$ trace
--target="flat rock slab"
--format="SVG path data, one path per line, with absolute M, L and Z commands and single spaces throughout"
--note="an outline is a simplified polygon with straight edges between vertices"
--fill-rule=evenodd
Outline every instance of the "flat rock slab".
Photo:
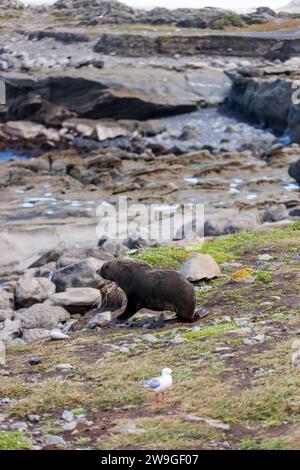
M 5 81 L 10 98 L 8 102 L 8 115 L 10 120 L 14 121 L 18 118 L 24 120 L 32 120 L 39 123 L 49 121 L 54 106 L 64 110 L 64 115 L 75 113 L 78 117 L 97 119 L 104 118 L 129 119 L 150 119 L 157 116 L 195 111 L 200 104 L 218 104 L 223 102 L 230 90 L 231 82 L 225 73 L 216 69 L 195 71 L 185 73 L 149 67 L 131 67 L 119 65 L 109 69 L 102 70 L 85 67 L 79 70 L 71 70 L 63 73 L 30 75 L 17 73 L 1 73 L 1 79 Z M 31 111 L 28 106 L 28 92 L 34 93 L 37 97 L 39 104 Z M 18 116 L 15 111 L 15 95 L 18 89 Z M 103 129 L 98 137 L 103 138 Z M 49 96 L 51 96 L 51 102 L 49 106 Z
M 85 311 L 88 308 L 94 306 L 101 306 L 102 297 L 100 291 L 96 289 L 92 288 L 70 288 L 63 292 L 54 294 L 49 298 L 53 304 L 61 306 L 65 308 L 72 313 L 77 312 Z

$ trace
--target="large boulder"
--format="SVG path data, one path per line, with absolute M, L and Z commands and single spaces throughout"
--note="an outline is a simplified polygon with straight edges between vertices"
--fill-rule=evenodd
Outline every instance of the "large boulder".
M 48 299 L 55 291 L 55 285 L 48 279 L 44 277 L 34 277 L 32 272 L 28 272 L 21 276 L 17 282 L 15 290 L 15 298 L 17 306 L 22 308 L 29 307 L 37 303 L 41 303 Z
M 101 70 L 91 67 L 84 67 L 78 70 L 69 69 L 59 74 L 34 76 L 23 74 L 2 73 L 1 78 L 6 84 L 7 106 L 6 120 L 32 120 L 40 123 L 48 122 L 47 115 L 47 106 L 51 115 L 53 106 L 57 106 L 78 117 L 93 119 L 107 118 L 144 120 L 163 115 L 169 115 L 196 110 L 200 104 L 205 105 L 223 103 L 230 89 L 231 84 L 230 80 L 223 72 L 216 69 L 206 70 L 181 72 L 174 70 L 166 70 L 147 66 L 140 68 L 117 65 L 111 68 Z M 108 135 L 103 126 L 98 128 L 98 138 L 103 139 Z M 206 87 L 208 81 L 211 87 Z M 119 125 L 116 133 L 120 132 Z M 62 122 L 66 120 L 62 115 Z
M 62 256 L 60 256 L 56 263 L 56 268 L 59 269 L 63 268 L 67 266 L 78 262 L 87 260 L 89 258 L 93 258 L 102 261 L 107 261 L 114 258 L 113 256 L 106 252 L 98 248 L 78 248 L 74 249 L 70 249 L 64 252 Z
M 42 328 L 35 328 L 33 329 L 26 329 L 23 331 L 22 338 L 25 343 L 31 343 L 49 337 L 50 333 L 51 330 L 49 330 Z
M 278 204 L 280 205 L 273 206 L 269 208 L 264 211 L 262 219 L 263 219 L 263 222 L 277 222 L 288 218 L 289 214 L 288 210 L 284 204 Z
M 101 293 L 99 290 L 92 288 L 70 288 L 63 292 L 57 293 L 52 295 L 50 299 L 54 305 L 63 307 L 71 313 L 85 313 L 89 310 L 93 308 L 101 307 L 102 297 Z
M 100 260 L 93 258 L 88 258 L 88 259 L 70 264 L 57 270 L 53 273 L 52 280 L 56 287 L 56 292 L 62 292 L 69 288 L 87 287 L 99 289 L 104 284 L 104 280 L 96 273 L 102 266 L 104 262 Z
M 14 313 L 14 320 L 19 320 L 21 325 L 22 329 L 47 329 L 49 330 L 56 327 L 61 322 L 66 322 L 70 318 L 70 314 L 61 306 L 52 305 L 48 302 L 41 304 L 36 304 L 26 309 L 20 309 Z
M 20 320 L 17 319 L 13 321 L 7 318 L 4 322 L 4 327 L 0 331 L 0 341 L 2 341 L 6 344 L 19 336 L 21 329 L 21 324 Z
M 2 322 L 6 320 L 7 319 L 12 319 L 13 315 L 13 310 L 7 309 L 3 310 L 0 310 L 0 322 Z
M 192 282 L 196 282 L 205 279 L 210 279 L 222 276 L 221 275 L 221 272 L 219 267 L 215 260 L 209 255 L 200 253 L 193 253 L 183 264 L 181 267 L 180 272 L 182 275 Z
M 206 220 L 204 226 L 204 236 L 218 236 L 232 234 L 242 232 L 253 231 L 257 230 L 258 226 L 257 218 L 255 214 L 243 212 L 239 212 L 235 210 L 224 210 L 222 213 L 209 216 Z
M 125 256 L 126 254 L 126 249 L 124 245 L 119 241 L 110 239 L 104 236 L 99 239 L 98 243 L 98 247 L 104 252 L 109 254 L 116 258 Z

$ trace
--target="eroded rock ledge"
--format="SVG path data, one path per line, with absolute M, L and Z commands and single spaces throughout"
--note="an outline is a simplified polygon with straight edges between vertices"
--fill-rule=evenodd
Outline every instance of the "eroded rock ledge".
M 278 76 L 262 77 L 244 77 L 238 76 L 233 80 L 233 84 L 229 98 L 229 104 L 250 116 L 254 118 L 262 124 L 269 127 L 279 132 L 285 132 L 290 137 L 291 141 L 300 142 L 300 107 L 293 98 L 293 94 L 297 91 L 297 87 L 293 88 L 296 81 L 300 79 L 296 76 L 281 76 L 279 79 Z
M 120 65 L 110 69 L 83 68 L 50 75 L 31 75 L 15 73 L 3 73 L 1 77 L 7 84 L 7 106 L 3 108 L 0 117 L 1 121 L 28 119 L 51 125 L 58 125 L 67 118 L 75 116 L 94 119 L 106 117 L 136 119 L 147 119 L 151 117 L 177 114 L 194 111 L 201 105 L 215 105 L 223 102 L 230 89 L 230 80 L 223 72 L 216 69 L 198 71 L 190 70 L 185 72 L 162 70 L 148 66 L 142 68 L 128 67 Z M 208 89 L 206 85 L 208 80 L 211 85 Z

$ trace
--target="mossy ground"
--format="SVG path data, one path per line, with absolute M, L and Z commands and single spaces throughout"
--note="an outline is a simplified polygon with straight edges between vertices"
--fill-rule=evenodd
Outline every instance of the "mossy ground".
M 34 442 L 45 434 L 58 434 L 66 440 L 66 448 L 122 449 L 298 449 L 300 444 L 300 379 L 299 370 L 291 365 L 291 344 L 300 332 L 300 262 L 299 255 L 300 223 L 291 227 L 253 234 L 234 235 L 206 242 L 199 250 L 212 255 L 220 262 L 235 260 L 259 273 L 251 282 L 236 282 L 231 278 L 238 269 L 232 265 L 224 264 L 222 278 L 209 283 L 205 290 L 198 289 L 198 306 L 208 311 L 208 315 L 195 325 L 201 328 L 192 330 L 193 325 L 170 323 L 159 329 L 147 330 L 139 328 L 117 329 L 104 329 L 97 333 L 74 333 L 68 342 L 42 341 L 28 346 L 9 350 L 7 366 L 1 371 L 0 398 L 16 399 L 14 403 L 1 409 L 8 419 L 23 420 L 31 413 L 37 413 L 42 417 L 38 426 L 42 436 L 34 437 L 30 434 L 37 425 L 29 424 L 27 433 Z M 143 390 L 143 380 L 159 373 L 163 366 L 172 367 L 175 384 L 166 401 L 157 405 L 152 395 Z M 178 267 L 189 252 L 183 247 L 169 248 L 146 249 L 139 257 L 161 268 Z M 93 425 L 79 425 L 75 432 L 62 430 L 61 415 L 64 409 L 72 410 L 76 416 L 84 413 Z M 18 445 L 20 436 L 6 435 L 1 447 Z M 70 363 L 74 368 L 63 373 L 55 368 L 58 363 Z M 42 361 L 39 366 L 29 367 L 28 361 L 31 356 L 39 356 Z M 258 263 L 258 255 L 269 253 L 273 259 L 267 262 Z M 150 344 L 144 337 L 145 332 L 154 334 L 159 341 Z M 136 425 L 132 432 L 124 432 L 123 426 L 129 423 Z M 179 335 L 183 339 L 179 344 L 172 341 Z

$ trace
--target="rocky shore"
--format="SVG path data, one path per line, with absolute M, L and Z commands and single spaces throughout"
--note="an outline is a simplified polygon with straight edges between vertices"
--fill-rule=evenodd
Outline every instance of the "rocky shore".
M 60 242 L 63 237 L 72 242 L 87 240 L 95 247 L 96 206 L 102 203 L 116 205 L 119 195 L 126 194 L 131 201 L 149 204 L 154 200 L 163 207 L 175 207 L 179 203 L 206 203 L 205 235 L 217 235 L 252 229 L 265 222 L 292 221 L 298 216 L 299 199 L 298 180 L 298 109 L 291 102 L 292 83 L 297 79 L 298 58 L 285 59 L 297 53 L 297 36 L 295 28 L 265 32 L 220 32 L 209 34 L 203 30 L 172 30 L 174 21 L 167 20 L 170 30 L 161 35 L 160 31 L 145 30 L 143 36 L 136 31 L 126 35 L 120 27 L 108 33 L 105 24 L 98 26 L 80 24 L 81 4 L 59 2 L 52 7 L 35 10 L 39 15 L 39 28 L 34 20 L 32 9 L 16 9 L 24 16 L 23 29 L 18 28 L 19 16 L 15 16 L 4 27 L 0 60 L 1 78 L 6 86 L 6 104 L 0 107 L 2 219 L 4 229 L 0 240 L 5 253 L 2 272 L 17 267 Z M 52 19 L 52 26 L 40 29 L 53 11 L 70 12 L 72 23 Z M 267 15 L 276 25 L 283 16 L 267 11 L 258 13 L 261 20 Z M 112 16 L 122 5 L 114 3 L 103 18 L 113 24 Z M 40 237 L 40 247 L 23 240 L 36 234 Z M 241 119 L 255 119 L 261 127 L 256 126 Z M 104 2 L 94 4 L 93 8 L 108 7 Z M 124 6 L 124 11 L 131 14 L 133 10 Z M 73 227 L 78 227 L 78 233 L 73 236 Z M 128 20 L 126 27 L 132 28 L 133 23 Z M 207 9 L 211 15 L 220 11 Z

